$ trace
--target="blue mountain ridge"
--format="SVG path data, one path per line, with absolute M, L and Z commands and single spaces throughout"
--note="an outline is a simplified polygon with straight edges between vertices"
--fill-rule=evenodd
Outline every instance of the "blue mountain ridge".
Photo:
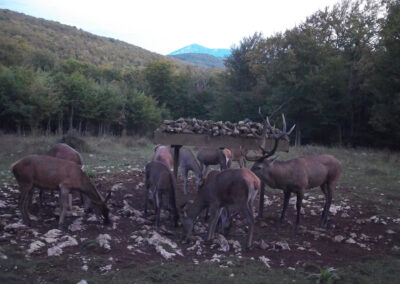
M 230 49 L 224 49 L 220 48 L 216 49 L 212 49 L 202 46 L 198 44 L 192 44 L 172 52 L 167 55 L 175 55 L 191 53 L 197 53 L 208 54 L 219 58 L 223 58 L 228 56 L 232 53 Z

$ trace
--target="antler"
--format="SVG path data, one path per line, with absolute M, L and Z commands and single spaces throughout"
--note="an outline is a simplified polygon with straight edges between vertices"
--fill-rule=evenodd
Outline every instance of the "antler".
M 279 141 L 281 139 L 286 136 L 288 136 L 291 134 L 295 127 L 295 125 L 293 125 L 289 132 L 286 131 L 287 127 L 285 117 L 283 113 L 282 116 L 283 124 L 281 133 L 280 133 L 274 137 L 274 145 L 271 151 L 267 151 L 260 143 L 257 143 L 262 152 L 262 156 L 248 157 L 246 154 L 245 158 L 250 161 L 261 161 L 273 155 L 276 151 L 278 147 Z M 261 108 L 259 108 L 259 114 L 262 118 L 264 122 L 263 131 L 262 130 L 262 135 L 260 136 L 259 137 L 262 142 L 261 143 L 265 144 L 267 130 L 270 129 L 272 133 L 275 128 L 275 127 L 270 124 L 268 116 L 267 116 L 265 120 L 264 119 L 261 113 Z

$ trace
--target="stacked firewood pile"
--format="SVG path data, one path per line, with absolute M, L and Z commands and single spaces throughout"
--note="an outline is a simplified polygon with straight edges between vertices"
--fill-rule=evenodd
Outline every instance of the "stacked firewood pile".
M 164 120 L 163 123 L 156 131 L 160 132 L 173 133 L 196 134 L 204 134 L 214 136 L 220 136 L 224 135 L 228 136 L 251 137 L 258 137 L 262 136 L 264 128 L 263 124 L 256 122 L 246 121 L 240 121 L 237 123 L 233 123 L 228 121 L 224 122 L 220 121 L 217 122 L 209 120 L 200 120 L 195 118 L 189 119 L 180 118 L 177 120 Z M 271 138 L 281 133 L 281 130 L 274 127 L 266 127 L 266 138 Z

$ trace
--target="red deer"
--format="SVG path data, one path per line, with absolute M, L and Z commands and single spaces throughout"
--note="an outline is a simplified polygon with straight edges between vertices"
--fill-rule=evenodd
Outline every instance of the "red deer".
M 67 207 L 68 200 L 68 196 L 71 190 L 80 192 L 87 196 L 91 201 L 95 208 L 99 210 L 103 216 L 105 225 L 109 223 L 109 210 L 106 203 L 110 196 L 110 191 L 105 199 L 102 197 L 81 167 L 75 163 L 53 157 L 41 155 L 29 155 L 12 164 L 11 169 L 19 185 L 21 193 L 19 203 L 20 210 L 23 218 L 24 223 L 30 226 L 30 220 L 28 212 L 28 200 L 30 192 L 36 187 L 48 190 L 60 190 L 60 195 L 61 211 L 59 221 L 59 226 L 62 227 Z
M 253 206 L 254 200 L 260 188 L 261 183 L 259 179 L 254 173 L 247 169 L 228 169 L 216 174 L 212 174 L 200 187 L 197 195 L 193 203 L 184 208 L 181 220 L 187 240 L 191 237 L 195 220 L 200 213 L 205 209 L 209 207 L 211 212 L 213 212 L 210 222 L 207 238 L 209 242 L 212 238 L 222 210 L 226 207 L 233 206 L 238 209 L 248 221 L 249 227 L 248 237 L 245 246 L 249 249 L 252 243 L 254 225 Z
M 188 175 L 189 171 L 192 171 L 196 177 L 197 182 L 197 186 L 199 186 L 199 184 L 202 178 L 202 172 L 198 163 L 196 159 L 191 150 L 185 147 L 181 147 L 183 148 L 180 148 L 179 157 L 179 168 L 183 176 L 184 184 L 184 193 L 186 196 L 187 192 L 187 185 Z
M 73 162 L 79 165 L 83 168 L 83 160 L 79 152 L 78 152 L 74 149 L 68 145 L 63 143 L 58 143 L 54 145 L 53 145 L 49 151 L 47 153 L 48 156 L 50 156 L 61 159 Z M 39 194 L 40 204 L 42 204 L 43 198 L 43 191 L 41 188 Z M 72 195 L 73 194 L 69 195 L 69 209 L 72 210 Z M 83 204 L 83 198 L 81 194 L 81 199 Z M 90 205 L 86 204 L 86 208 Z
M 246 148 L 243 147 L 231 149 L 230 148 L 232 155 L 231 161 L 235 161 L 238 162 L 240 168 L 246 168 L 246 161 L 245 156 L 248 152 L 248 150 Z
M 321 217 L 321 227 L 327 227 L 327 218 L 332 199 L 332 194 L 336 187 L 341 171 L 341 163 L 334 157 L 330 155 L 322 155 L 306 157 L 299 157 L 286 161 L 278 161 L 276 159 L 266 159 L 275 153 L 280 139 L 289 135 L 293 131 L 294 127 L 288 132 L 286 132 L 286 123 L 283 115 L 283 128 L 282 133 L 275 137 L 274 146 L 271 151 L 266 151 L 265 148 L 261 147 L 263 154 L 261 157 L 245 157 L 249 160 L 255 162 L 251 169 L 265 184 L 272 188 L 284 190 L 284 201 L 283 208 L 280 219 L 277 223 L 278 228 L 284 220 L 285 214 L 287 208 L 291 193 L 295 193 L 297 196 L 296 208 L 297 212 L 295 231 L 297 231 L 300 221 L 300 211 L 305 190 L 319 186 L 326 197 L 325 205 Z M 265 126 L 272 127 L 267 119 L 266 119 Z
M 232 163 L 232 151 L 230 149 L 226 148 L 225 147 L 222 151 L 225 157 L 226 163 L 227 168 L 230 168 Z
M 174 165 L 174 161 L 171 152 L 172 151 L 170 146 L 161 145 L 157 145 L 155 148 L 155 153 L 152 159 L 152 161 L 157 161 L 162 163 L 166 165 L 170 170 L 173 169 Z
M 163 195 L 167 195 L 169 202 L 169 206 L 166 208 L 171 208 L 173 214 L 175 226 L 179 225 L 178 224 L 179 216 L 176 206 L 175 193 L 177 189 L 176 180 L 172 173 L 165 164 L 155 161 L 151 161 L 146 165 L 145 170 L 145 180 L 146 194 L 144 208 L 144 215 L 147 216 L 147 205 L 150 199 L 152 201 L 155 208 L 156 223 L 156 227 L 159 228 L 160 218 L 160 212 L 162 207 Z
M 220 165 L 220 169 L 222 170 L 227 169 L 227 165 L 226 158 L 222 150 L 217 148 L 201 147 L 197 155 L 197 159 L 199 160 L 200 164 L 201 171 L 203 176 L 206 176 L 209 164 L 210 165 Z

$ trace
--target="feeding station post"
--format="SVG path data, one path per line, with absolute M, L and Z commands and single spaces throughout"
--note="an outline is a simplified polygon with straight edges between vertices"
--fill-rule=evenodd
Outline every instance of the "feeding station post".
M 191 119 L 180 119 L 174 122 L 168 121 L 164 121 L 164 124 L 155 131 L 153 140 L 155 144 L 170 145 L 174 150 L 174 175 L 177 177 L 179 161 L 179 153 L 182 146 L 212 147 L 221 149 L 225 148 L 232 149 L 246 148 L 248 150 L 259 150 L 260 139 L 250 134 L 223 135 L 224 131 L 217 132 L 221 135 L 216 135 L 211 130 L 205 133 L 196 133 L 192 130 L 188 130 L 185 132 L 193 132 L 191 133 L 184 133 L 185 129 L 181 127 L 176 128 L 172 127 L 167 127 L 166 124 L 179 123 L 188 125 L 190 122 L 194 121 L 199 122 L 199 120 Z M 260 195 L 260 201 L 258 217 L 262 217 L 263 211 L 265 187 L 263 183 L 262 183 Z M 279 141 L 277 151 L 281 151 L 288 152 L 289 148 L 289 141 L 283 139 Z M 263 148 L 271 150 L 274 146 L 276 140 L 267 138 L 263 140 Z

